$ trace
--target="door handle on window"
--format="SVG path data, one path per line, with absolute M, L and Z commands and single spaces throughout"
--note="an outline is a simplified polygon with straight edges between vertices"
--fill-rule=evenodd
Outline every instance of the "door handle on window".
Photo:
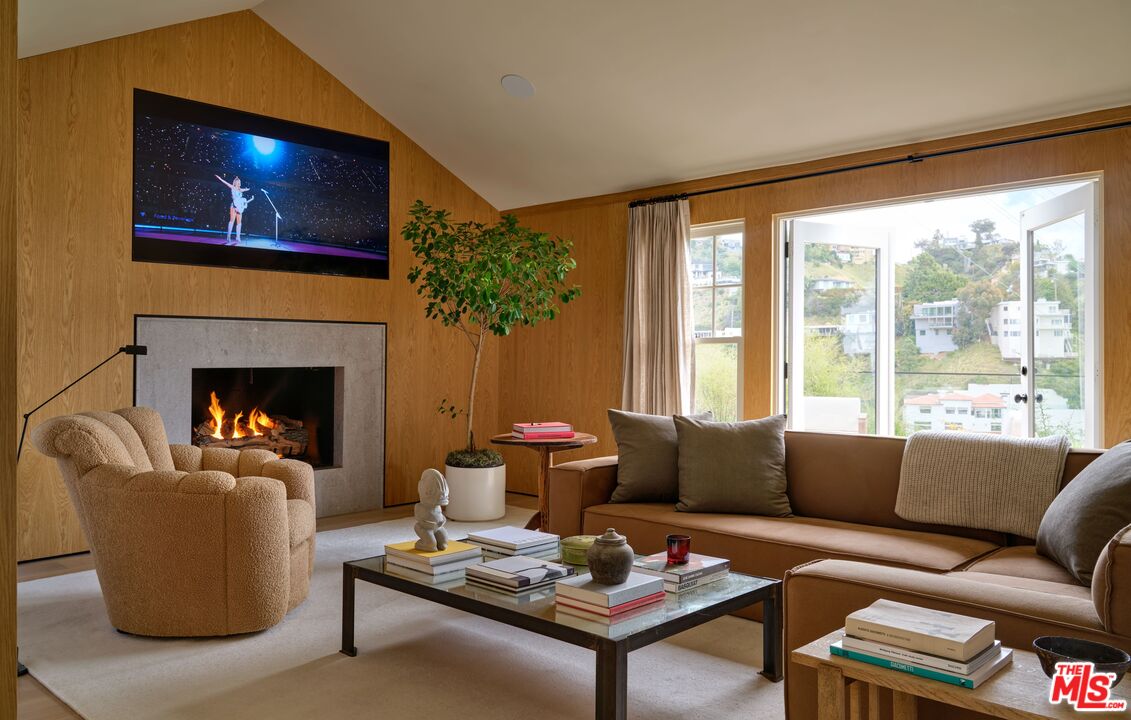
M 1039 403 L 1043 402 L 1043 395 L 1039 393 L 1035 395 L 1035 402 Z
M 1028 399 L 1028 394 L 1015 394 L 1014 398 L 1014 402 L 1019 404 L 1022 403 L 1027 403 Z

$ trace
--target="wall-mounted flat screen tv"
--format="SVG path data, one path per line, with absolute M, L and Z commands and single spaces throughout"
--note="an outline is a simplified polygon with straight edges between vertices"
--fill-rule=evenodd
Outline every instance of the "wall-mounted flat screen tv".
M 134 91 L 133 256 L 134 261 L 234 267 L 387 279 L 389 271 L 389 144 L 384 141 L 347 134 L 140 90 Z

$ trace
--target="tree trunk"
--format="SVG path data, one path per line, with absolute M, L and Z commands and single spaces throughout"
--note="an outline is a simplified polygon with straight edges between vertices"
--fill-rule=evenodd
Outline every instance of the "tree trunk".
M 468 448 L 471 452 L 476 450 L 474 439 L 473 428 L 474 413 L 476 386 L 482 351 L 486 335 L 481 327 L 476 344 L 475 355 L 471 379 L 467 409 L 467 426 Z

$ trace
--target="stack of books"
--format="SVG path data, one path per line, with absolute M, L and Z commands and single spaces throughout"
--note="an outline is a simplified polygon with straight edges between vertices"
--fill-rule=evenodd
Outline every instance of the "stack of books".
M 512 437 L 524 440 L 555 439 L 566 439 L 573 438 L 575 434 L 570 424 L 559 422 L 532 422 L 530 423 L 515 423 L 512 427 Z
M 613 585 L 602 585 L 594 582 L 589 574 L 558 581 L 555 586 L 556 593 L 555 602 L 558 613 L 577 617 L 607 626 L 632 620 L 642 613 L 662 607 L 665 596 L 663 578 L 632 572 L 624 583 Z
M 386 571 L 390 574 L 424 583 L 438 585 L 463 578 L 466 568 L 481 561 L 482 553 L 478 546 L 463 542 L 449 541 L 445 549 L 440 551 L 426 552 L 415 549 L 415 541 L 407 541 L 386 545 Z
M 522 556 L 511 556 L 468 566 L 466 573 L 467 586 L 513 595 L 523 595 L 552 587 L 557 580 L 574 575 L 575 571 L 572 567 L 534 558 Z
M 664 591 L 672 593 L 679 593 L 723 579 L 729 574 L 729 560 L 691 553 L 686 564 L 667 564 L 667 552 L 662 552 L 638 559 L 634 562 L 634 571 L 660 578 L 664 581 Z
M 514 556 L 523 556 L 541 559 L 554 559 L 560 556 L 559 535 L 509 526 L 468 533 L 468 542 L 482 548 L 484 559 L 498 559 Z
M 844 637 L 829 647 L 832 654 L 967 688 L 973 689 L 1012 662 L 1013 651 L 995 640 L 995 622 L 879 599 L 870 606 L 850 614 L 846 619 Z

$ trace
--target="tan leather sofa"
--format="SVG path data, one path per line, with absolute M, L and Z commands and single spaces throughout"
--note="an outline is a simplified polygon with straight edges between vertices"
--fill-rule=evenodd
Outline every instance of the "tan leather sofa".
M 1116 583 L 1113 562 L 1106 573 L 1097 573 L 1096 588 L 1082 587 L 1060 566 L 1036 554 L 1032 539 L 957 527 L 923 525 L 902 520 L 894 512 L 904 439 L 801 432 L 786 432 L 786 473 L 794 518 L 676 512 L 672 504 L 607 503 L 617 480 L 615 456 L 562 464 L 551 469 L 548 481 L 549 529 L 564 536 L 581 533 L 596 534 L 611 526 L 624 533 L 637 551 L 658 552 L 670 532 L 691 534 L 695 551 L 730 558 L 735 571 L 785 579 L 785 648 L 787 652 L 842 626 L 847 614 L 882 597 L 995 619 L 1001 640 L 1016 647 L 1026 647 L 1040 634 L 1066 634 L 1099 639 L 1131 650 L 1131 575 L 1131 537 L 1108 550 L 1111 557 L 1125 557 L 1127 579 Z M 786 685 L 787 716 L 792 720 L 816 718 L 815 675 L 811 670 L 787 662 Z M 1099 455 L 1099 451 L 1073 450 L 1068 454 L 1061 487 Z M 923 717 L 960 717 L 923 702 Z
M 315 551 L 315 501 L 312 469 L 307 463 L 279 459 L 269 451 L 169 445 L 161 417 L 152 409 L 136 407 L 111 412 L 93 412 L 52 418 L 33 429 L 32 440 L 41 452 L 56 459 L 91 550 L 111 624 L 122 631 L 146 636 L 215 636 L 258 631 L 276 624 L 307 596 Z

